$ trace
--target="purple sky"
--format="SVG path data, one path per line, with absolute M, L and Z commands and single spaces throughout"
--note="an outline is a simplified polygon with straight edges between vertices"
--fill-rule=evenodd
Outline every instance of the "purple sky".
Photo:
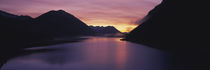
M 98 25 L 105 26 L 110 25 L 114 26 L 118 29 L 123 32 L 127 32 L 131 30 L 137 26 L 135 23 L 135 21 L 142 19 L 149 11 L 161 2 L 161 0 L 0 0 L 0 10 L 19 15 L 28 15 L 34 17 L 36 17 L 50 10 L 57 10 L 62 9 L 74 15 L 79 18 L 87 24 L 90 25 Z

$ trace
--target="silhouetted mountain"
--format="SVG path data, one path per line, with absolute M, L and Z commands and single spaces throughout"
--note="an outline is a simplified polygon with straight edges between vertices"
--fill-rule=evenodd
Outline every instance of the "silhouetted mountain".
M 208 33 L 210 29 L 208 24 L 209 22 L 207 13 L 208 15 L 208 4 L 203 3 L 206 1 L 186 0 L 163 0 L 163 2 L 152 10 L 148 14 L 143 21 L 141 25 L 140 25 L 132 31 L 130 32 L 126 38 L 127 40 L 146 45 L 150 46 L 155 48 L 164 49 L 168 52 L 172 53 L 171 49 L 172 51 L 173 49 L 172 60 L 171 58 L 171 63 L 169 62 L 168 64 L 172 64 L 171 69 L 168 70 L 209 70 L 209 51 L 209 35 Z
M 37 23 L 37 27 L 39 28 L 39 31 L 47 32 L 46 33 L 55 37 L 65 37 L 79 35 L 89 35 L 93 33 L 89 27 L 84 23 L 80 20 L 74 16 L 62 10 L 54 11 L 55 10 L 51 11 L 50 11 L 36 18 L 35 19 L 35 23 Z
M 25 47 L 30 43 L 43 41 L 47 40 L 51 40 L 55 38 L 68 37 L 76 36 L 81 35 L 89 35 L 94 33 L 87 25 L 72 15 L 64 11 L 60 10 L 56 11 L 50 11 L 34 19 L 29 16 L 20 16 L 7 13 L 3 11 L 0 11 L 0 30 L 1 34 L 0 36 L 2 43 L 0 48 L 2 48 L 0 51 L 2 50 L 14 48 L 14 50 L 21 49 Z
M 208 44 L 204 41 L 208 36 L 207 32 L 209 32 L 209 27 L 206 27 L 209 25 L 203 24 L 208 22 L 205 17 L 207 13 L 207 6 L 203 6 L 207 4 L 201 3 L 201 1 L 197 2 L 189 0 L 163 0 L 163 2 L 159 5 L 157 6 L 151 11 L 149 13 L 145 18 L 141 25 L 136 28 L 132 31 L 130 33 L 126 38 L 127 40 L 140 43 L 143 44 L 159 48 L 172 49 L 188 48 L 192 48 L 207 47 L 204 45 Z
M 101 26 L 89 26 L 95 33 L 100 34 L 111 34 L 120 33 L 120 31 L 115 28 L 116 27 L 110 26 L 105 26 L 107 27 Z
M 111 37 L 121 37 L 126 36 L 114 27 L 112 26 L 89 26 L 94 32 L 95 37 L 96 36 L 100 36 Z
M 15 50 L 20 49 L 25 46 L 23 45 L 26 44 L 26 43 L 41 39 L 40 37 L 41 33 L 37 33 L 32 31 L 31 30 L 33 22 L 30 21 L 34 20 L 30 17 L 27 17 L 27 19 L 24 17 L 11 14 L 1 11 L 0 14 L 0 30 L 1 34 L 0 36 L 1 40 L 0 41 L 2 42 L 0 46 L 1 46 L 0 49 L 1 47 L 1 52 L 6 49 L 10 49 L 13 48 Z M 21 46 L 21 48 L 19 47 L 16 46 Z

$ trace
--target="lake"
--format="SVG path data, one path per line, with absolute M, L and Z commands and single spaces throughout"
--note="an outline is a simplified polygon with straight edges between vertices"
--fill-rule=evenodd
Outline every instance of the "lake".
M 46 50 L 44 51 L 39 51 L 28 54 L 18 56 L 9 60 L 9 61 L 2 66 L 1 70 L 167 70 L 168 68 L 168 62 L 165 57 L 169 55 L 166 52 L 152 48 L 142 45 L 126 41 L 121 41 L 120 39 L 122 38 L 108 37 L 87 37 L 90 38 L 79 42 L 60 44 L 47 46 L 43 46 L 32 48 L 28 48 L 24 50 L 30 51 L 41 50 Z

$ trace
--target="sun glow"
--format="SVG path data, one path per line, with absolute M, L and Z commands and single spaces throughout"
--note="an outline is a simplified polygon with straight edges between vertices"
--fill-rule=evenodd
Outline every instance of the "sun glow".
M 119 22 L 115 22 L 107 20 L 104 20 L 96 19 L 94 20 L 85 20 L 84 22 L 88 24 L 88 25 L 97 26 L 113 26 L 121 32 L 129 32 L 138 26 L 138 25 L 127 22 L 128 23 Z
M 121 32 L 129 32 L 133 30 L 133 29 L 137 27 L 137 25 L 131 25 L 127 24 L 117 25 L 109 25 L 103 24 L 105 25 L 101 24 L 97 24 L 99 25 L 91 25 L 94 26 L 113 26 Z

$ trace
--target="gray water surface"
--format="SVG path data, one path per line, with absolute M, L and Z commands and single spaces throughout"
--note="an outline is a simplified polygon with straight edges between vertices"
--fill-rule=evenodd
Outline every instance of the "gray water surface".
M 156 49 L 141 45 L 125 41 L 120 41 L 121 38 L 117 38 L 97 37 L 92 37 L 88 39 L 80 42 L 70 43 L 61 44 L 48 46 L 42 46 L 34 48 L 29 48 L 25 50 L 36 50 L 47 49 L 51 51 L 40 52 L 36 52 L 29 54 L 17 57 L 10 60 L 5 64 L 3 65 L 2 70 L 163 70 L 167 69 L 167 63 L 165 63 L 164 55 L 165 56 L 166 56 L 165 52 Z

